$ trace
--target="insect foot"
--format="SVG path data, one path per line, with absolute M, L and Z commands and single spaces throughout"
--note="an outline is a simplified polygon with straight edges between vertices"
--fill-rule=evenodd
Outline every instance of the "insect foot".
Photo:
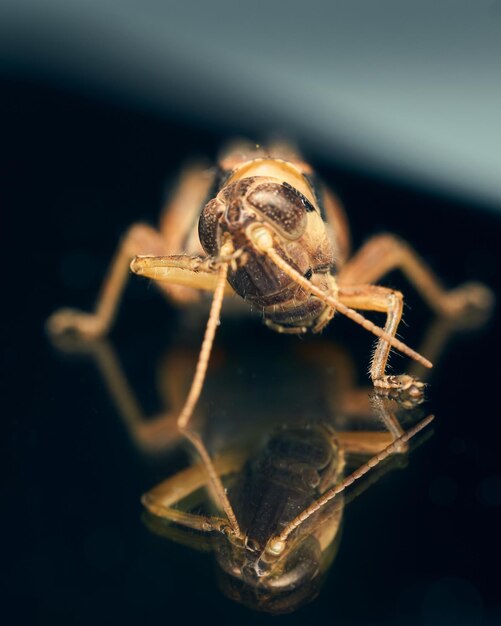
M 373 381 L 374 386 L 377 394 L 386 397 L 396 400 L 405 408 L 411 408 L 424 402 L 424 390 L 426 385 L 418 379 L 409 375 L 404 374 L 402 375 L 387 375 Z
M 447 297 L 445 310 L 445 314 L 452 317 L 457 318 L 461 326 L 468 327 L 472 327 L 480 325 L 488 318 L 495 304 L 495 298 L 493 293 L 489 288 L 479 283 L 471 282 L 464 284 L 450 292 Z
M 57 336 L 65 334 L 72 334 L 77 335 L 84 339 L 94 339 L 104 334 L 106 329 L 98 318 L 94 315 L 71 309 L 61 309 L 50 316 L 46 324 L 46 328 L 50 335 Z

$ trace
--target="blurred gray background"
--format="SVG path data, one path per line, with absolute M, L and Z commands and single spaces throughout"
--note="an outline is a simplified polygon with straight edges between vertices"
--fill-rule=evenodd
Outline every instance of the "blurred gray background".
M 501 209 L 501 2 L 494 0 L 396 0 L 290 1 L 256 0 L 249 4 L 223 0 L 204 2 L 157 0 L 15 0 L 4 0 L 0 5 L 0 54 L 2 75 L 52 81 L 105 98 L 168 114 L 181 113 L 195 124 L 229 127 L 234 132 L 260 138 L 273 131 L 290 136 L 326 159 L 428 187 L 435 191 L 474 200 Z

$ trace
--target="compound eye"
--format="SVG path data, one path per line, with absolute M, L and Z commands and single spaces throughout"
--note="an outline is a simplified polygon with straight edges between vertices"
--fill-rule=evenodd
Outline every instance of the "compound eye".
M 224 210 L 224 205 L 217 197 L 206 204 L 199 219 L 198 228 L 200 242 L 205 252 L 210 256 L 217 256 L 219 249 L 219 218 Z
M 307 212 L 314 211 L 314 207 L 301 193 L 286 183 L 262 183 L 253 189 L 247 197 L 247 202 L 273 225 L 278 232 L 287 239 L 297 239 L 305 232 L 307 223 Z

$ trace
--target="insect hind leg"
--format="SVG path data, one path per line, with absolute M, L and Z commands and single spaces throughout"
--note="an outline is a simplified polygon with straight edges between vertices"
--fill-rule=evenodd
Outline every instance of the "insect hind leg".
M 385 234 L 372 237 L 342 268 L 337 276 L 339 285 L 351 285 L 373 283 L 377 282 L 381 277 L 393 270 L 400 269 L 416 288 L 432 310 L 439 314 L 451 317 L 458 317 L 464 314 L 474 314 L 483 311 L 487 311 L 492 307 L 493 296 L 489 289 L 478 283 L 467 283 L 456 289 L 448 291 L 442 286 L 434 273 L 413 249 L 405 242 L 392 234 Z

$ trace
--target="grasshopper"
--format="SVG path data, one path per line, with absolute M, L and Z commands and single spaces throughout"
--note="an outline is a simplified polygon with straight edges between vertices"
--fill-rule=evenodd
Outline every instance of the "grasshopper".
M 403 296 L 400 292 L 374 284 L 386 273 L 397 268 L 403 271 L 435 312 L 451 317 L 458 316 L 469 308 L 488 308 L 491 294 L 483 286 L 472 283 L 447 292 L 429 268 L 407 244 L 392 235 L 379 235 L 368 241 L 354 256 L 350 256 L 350 240 L 347 219 L 340 202 L 316 176 L 313 170 L 291 145 L 276 143 L 265 148 L 237 142 L 223 152 L 216 168 L 197 165 L 186 168 L 176 191 L 162 214 L 158 231 L 144 224 L 133 225 L 125 236 L 113 260 L 94 314 L 64 309 L 55 313 L 47 323 L 53 335 L 72 330 L 87 338 L 94 338 L 107 332 L 112 323 L 131 267 L 134 273 L 154 279 L 171 301 L 188 307 L 202 302 L 202 292 L 211 292 L 213 296 L 205 334 L 190 392 L 178 420 L 179 429 L 185 433 L 202 389 L 224 297 L 235 295 L 259 311 L 270 328 L 281 333 L 320 332 L 337 313 L 348 317 L 376 336 L 378 342 L 370 363 L 370 378 L 380 394 L 418 399 L 423 395 L 423 383 L 412 375 L 387 375 L 386 369 L 391 347 L 395 348 L 427 368 L 433 367 L 429 360 L 395 337 L 402 316 Z M 381 329 L 358 311 L 375 311 L 386 313 L 386 324 Z

